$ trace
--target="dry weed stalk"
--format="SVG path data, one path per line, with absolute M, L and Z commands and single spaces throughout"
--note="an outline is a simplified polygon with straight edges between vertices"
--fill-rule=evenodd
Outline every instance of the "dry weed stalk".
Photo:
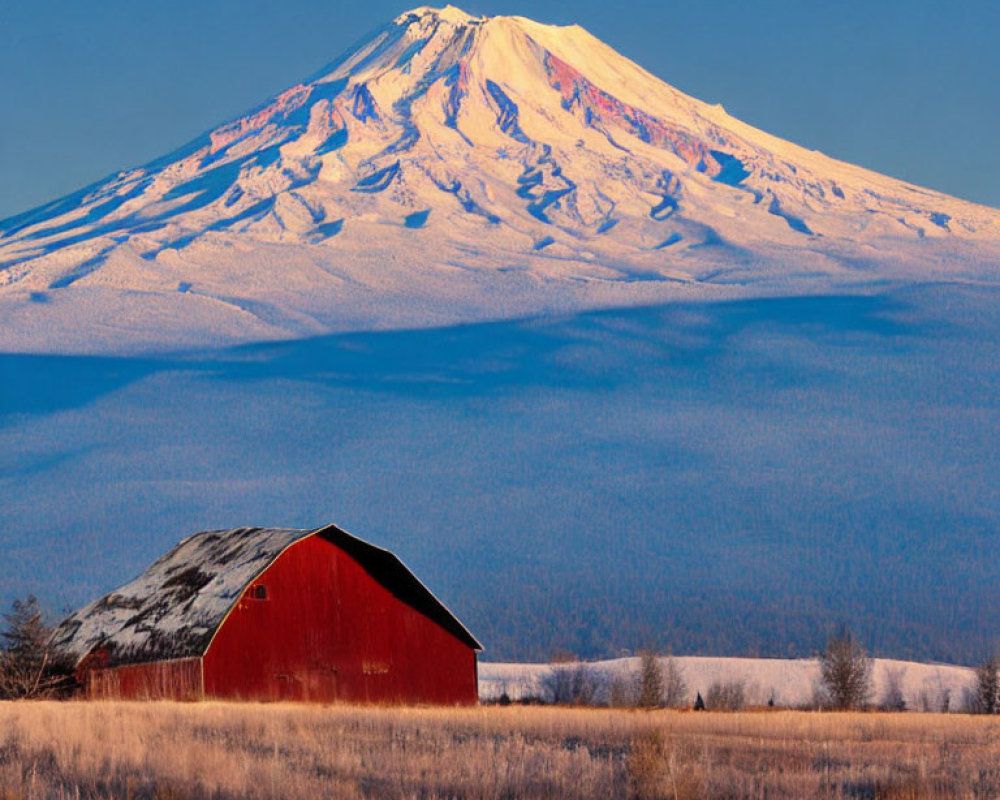
M 751 798 L 983 798 L 1000 796 L 1000 727 L 995 718 L 952 715 L 796 712 L 699 714 L 666 710 L 640 712 L 609 709 L 531 708 L 423 709 L 224 704 L 14 702 L 0 704 L 0 800 L 100 800 L 129 797 L 135 800 L 295 800 L 305 798 L 462 800 L 557 800 L 623 797 L 636 799 Z

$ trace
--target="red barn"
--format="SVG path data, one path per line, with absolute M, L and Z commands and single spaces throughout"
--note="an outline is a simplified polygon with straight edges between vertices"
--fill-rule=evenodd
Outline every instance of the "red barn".
M 76 660 L 77 674 L 89 698 L 197 699 L 202 697 L 330 702 L 469 704 L 477 702 L 477 652 L 483 649 L 465 627 L 394 555 L 332 526 L 311 530 L 246 528 L 198 533 L 184 540 L 133 581 L 78 611 L 56 628 L 53 642 Z

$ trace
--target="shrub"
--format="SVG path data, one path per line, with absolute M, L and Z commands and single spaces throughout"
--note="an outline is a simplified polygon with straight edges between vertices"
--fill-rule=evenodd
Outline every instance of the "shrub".
M 732 681 L 717 681 L 711 684 L 705 696 L 705 705 L 708 711 L 739 711 L 746 707 L 746 695 L 745 684 L 743 680 L 734 680 Z
M 663 666 L 664 691 L 663 696 L 664 704 L 668 707 L 677 708 L 686 705 L 688 689 L 681 670 L 679 666 L 673 658 L 668 658 Z
M 900 712 L 906 710 L 906 703 L 902 689 L 902 685 L 905 668 L 901 667 L 897 668 L 886 667 L 884 671 L 885 679 L 885 685 L 879 707 L 881 711 Z
M 551 703 L 561 705 L 588 705 L 593 704 L 597 688 L 595 678 L 584 662 L 576 660 L 552 665 L 548 673 L 542 679 L 543 691 L 546 697 Z

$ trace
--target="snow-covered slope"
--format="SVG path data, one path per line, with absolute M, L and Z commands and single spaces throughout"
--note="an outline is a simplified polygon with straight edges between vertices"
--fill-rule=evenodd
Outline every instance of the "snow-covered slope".
M 686 704 L 693 704 L 697 692 L 706 697 L 712 685 L 737 682 L 743 685 L 746 702 L 752 705 L 766 705 L 772 698 L 777 706 L 810 706 L 820 685 L 820 670 L 818 659 L 743 658 L 692 656 L 677 656 L 673 660 L 686 686 Z M 871 701 L 878 706 L 893 683 L 899 689 L 908 709 L 925 711 L 964 710 L 967 692 L 974 684 L 973 669 L 966 667 L 943 664 L 932 664 L 879 658 L 872 661 Z M 553 669 L 575 669 L 575 666 L 522 663 L 479 663 L 479 694 L 483 701 L 497 700 L 504 692 L 513 700 L 535 697 L 546 698 Z M 599 695 L 614 678 L 623 681 L 635 680 L 640 669 L 639 658 L 633 657 L 588 663 L 584 665 L 598 691 L 597 702 L 607 700 Z
M 475 18 L 449 7 L 418 9 L 400 16 L 347 55 L 249 113 L 140 168 L 130 169 L 0 224 L 0 347 L 6 350 L 137 351 L 309 335 L 338 330 L 431 325 L 678 298 L 705 299 L 852 289 L 898 280 L 996 281 L 1000 239 L 1000 213 L 855 167 L 765 134 L 668 86 L 579 28 L 546 26 L 518 17 Z

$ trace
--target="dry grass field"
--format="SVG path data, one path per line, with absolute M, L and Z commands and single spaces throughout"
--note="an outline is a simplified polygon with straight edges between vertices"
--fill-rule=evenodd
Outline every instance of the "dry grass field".
M 769 798 L 1000 798 L 1000 724 L 993 718 L 955 715 L 791 712 L 710 713 L 539 708 L 407 709 L 231 704 L 27 702 L 0 704 L 0 800 L 107 798 L 198 800 L 332 798 L 462 798 L 492 800 L 523 798 Z

